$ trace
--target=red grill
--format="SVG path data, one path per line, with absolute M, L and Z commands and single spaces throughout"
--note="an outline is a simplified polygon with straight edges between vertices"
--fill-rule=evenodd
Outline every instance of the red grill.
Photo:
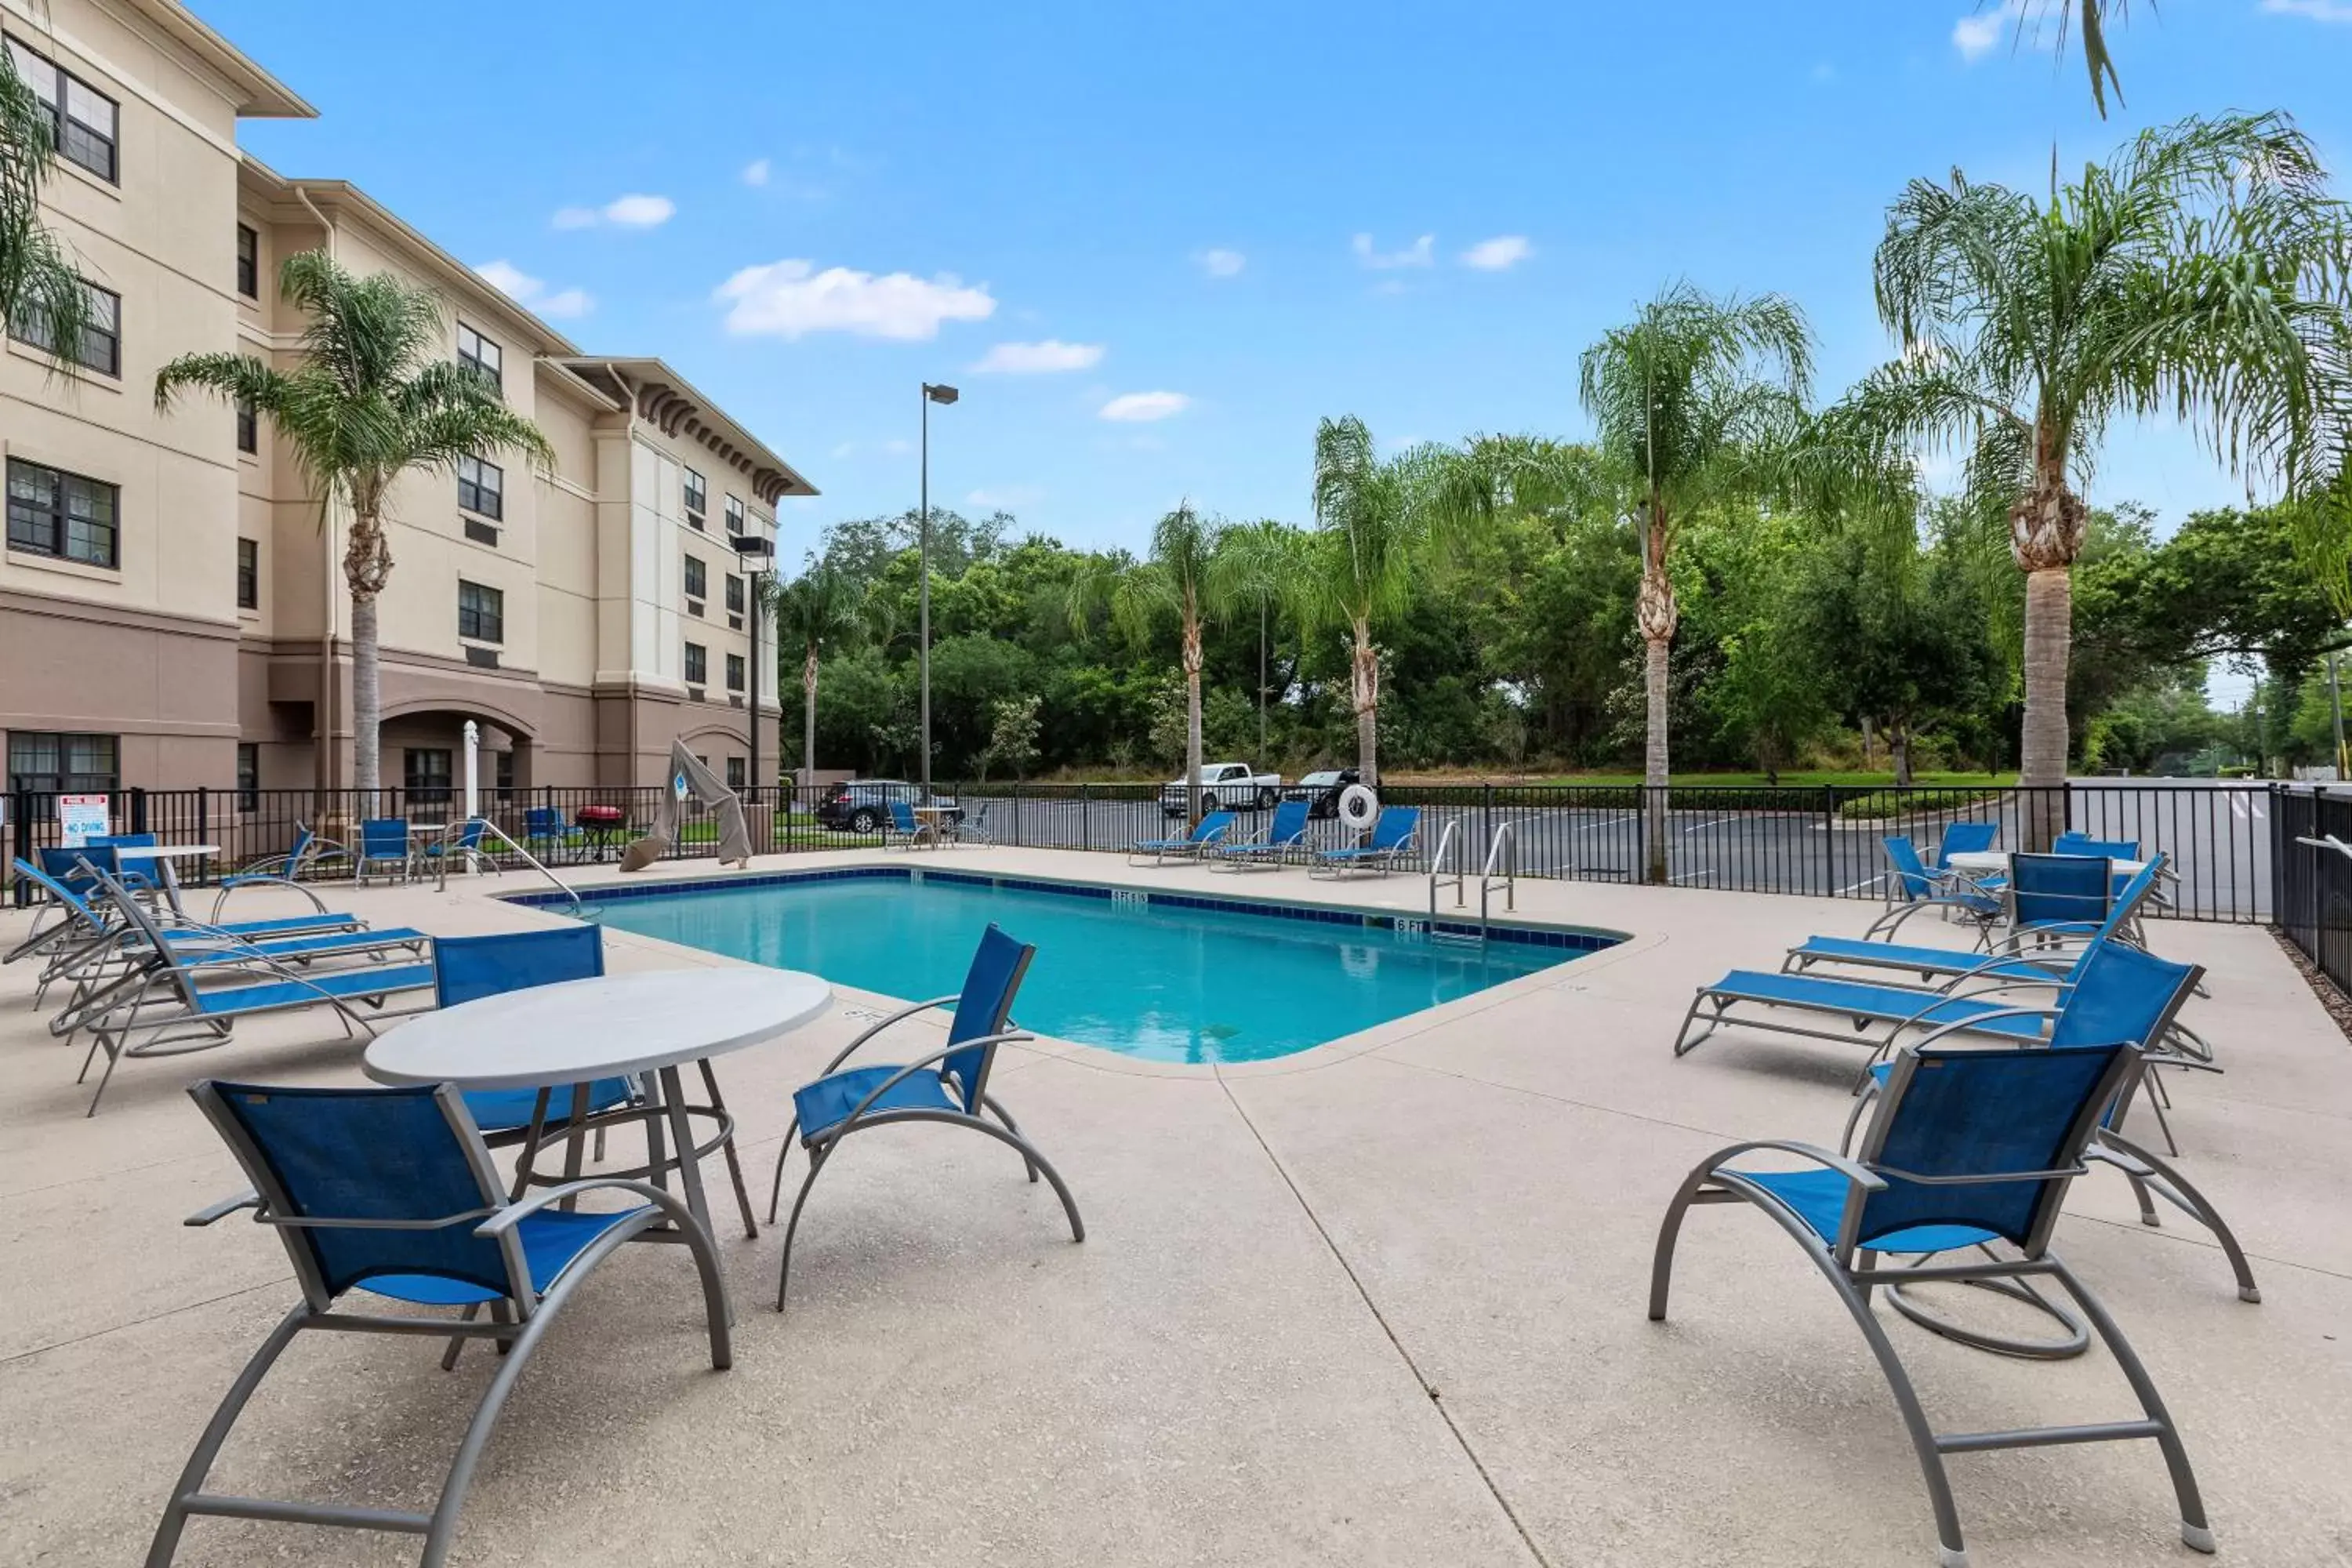
M 607 805 L 590 805 L 580 807 L 574 815 L 574 826 L 583 828 L 611 828 L 622 826 L 626 816 L 622 807 Z

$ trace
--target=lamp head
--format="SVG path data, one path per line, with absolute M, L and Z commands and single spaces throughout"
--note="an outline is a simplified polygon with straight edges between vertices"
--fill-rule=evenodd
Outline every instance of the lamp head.
M 959 389 L 951 385 L 923 384 L 923 393 L 929 401 L 944 405 L 955 404 L 960 398 Z

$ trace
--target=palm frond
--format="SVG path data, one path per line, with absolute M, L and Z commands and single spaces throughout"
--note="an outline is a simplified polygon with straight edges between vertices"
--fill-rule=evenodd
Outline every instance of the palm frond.
M 44 223 L 39 203 L 40 187 L 53 168 L 55 130 L 45 105 L 18 71 L 11 50 L 0 46 L 0 326 L 37 345 L 48 345 L 51 374 L 58 373 L 95 321 L 95 309 L 77 259 L 64 240 Z

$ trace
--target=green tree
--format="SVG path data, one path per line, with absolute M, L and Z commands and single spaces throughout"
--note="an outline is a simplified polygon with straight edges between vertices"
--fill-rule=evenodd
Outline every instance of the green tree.
M 288 257 L 280 271 L 281 294 L 307 315 L 295 369 L 281 372 L 239 353 L 182 355 L 158 371 L 154 395 L 158 409 L 168 409 L 182 388 L 199 388 L 255 408 L 288 443 L 321 507 L 322 527 L 338 504 L 348 508 L 351 524 L 342 563 L 352 605 L 355 785 L 363 792 L 378 788 L 381 700 L 377 603 L 393 568 L 386 510 L 394 481 L 410 469 L 450 471 L 459 459 L 518 449 L 543 467 L 553 467 L 554 451 L 533 422 L 507 407 L 495 386 L 452 362 L 432 358 L 446 328 L 442 301 L 434 291 L 385 274 L 359 279 L 320 250 Z
M 979 777 L 984 783 L 989 766 L 999 765 L 1010 768 L 1018 779 L 1036 759 L 1040 729 L 1039 710 L 1042 700 L 1036 693 L 1000 699 L 991 706 L 992 724 L 989 742 L 981 753 Z
M 51 169 L 58 127 L 48 109 L 20 73 L 13 48 L 0 47 L 0 320 L 13 334 L 67 360 L 93 320 L 93 304 L 67 245 L 41 220 L 40 190 Z
M 1320 421 L 1315 441 L 1312 491 L 1318 529 L 1303 551 L 1296 588 L 1302 619 L 1308 626 L 1344 626 L 1350 634 L 1350 692 L 1360 776 L 1369 786 L 1378 784 L 1379 656 L 1371 637 L 1374 621 L 1396 615 L 1410 605 L 1419 574 L 1440 563 L 1444 556 L 1494 514 L 1496 490 L 1495 469 L 1477 452 L 1425 443 L 1383 461 L 1365 424 L 1354 416 Z
M 1717 299 L 1680 281 L 1664 290 L 1630 323 L 1612 330 L 1584 352 L 1580 363 L 1580 398 L 1596 426 L 1596 445 L 1630 499 L 1643 560 L 1635 615 L 1645 647 L 1645 795 L 1650 881 L 1667 879 L 1665 822 L 1669 765 L 1669 657 L 1679 616 L 1670 567 L 1677 528 L 1708 504 L 1755 490 L 1773 478 L 1802 427 L 1813 350 L 1802 311 L 1779 294 Z
M 1113 616 L 1136 641 L 1147 640 L 1153 624 L 1173 617 L 1180 632 L 1179 659 L 1185 689 L 1184 773 L 1189 818 L 1197 823 L 1202 806 L 1198 784 L 1203 761 L 1202 715 L 1202 626 L 1208 616 L 1223 608 L 1222 578 L 1212 575 L 1222 529 L 1202 520 L 1187 501 L 1162 516 L 1154 528 L 1149 558 L 1118 574 L 1111 590 Z
M 1209 575 L 1216 600 L 1229 609 L 1247 605 L 1257 612 L 1256 748 L 1257 766 L 1265 767 L 1268 752 L 1267 704 L 1269 694 L 1269 660 L 1275 614 L 1296 597 L 1302 567 L 1305 536 L 1287 524 L 1267 518 L 1252 523 L 1232 525 L 1220 532 L 1213 551 Z
M 800 576 L 786 584 L 769 579 L 764 587 L 775 622 L 780 667 L 783 652 L 797 646 L 802 654 L 800 675 L 804 701 L 801 784 L 805 787 L 813 784 L 816 765 L 818 699 L 821 658 L 828 651 L 838 651 L 858 638 L 866 627 L 865 596 L 845 572 L 823 562 L 811 562 Z
M 1723 603 L 1720 609 L 1723 667 L 1705 689 L 1703 701 L 1725 728 L 1744 739 L 1770 785 L 1831 721 L 1829 667 L 1840 655 L 1813 645 L 1797 605 L 1808 582 L 1806 542 L 1800 532 L 1808 520 L 1790 518 L 1713 530 L 1704 542 L 1719 549 Z
M 2352 397 L 2343 295 L 2352 258 L 2345 217 L 2308 140 L 2282 115 L 2187 121 L 2146 133 L 2043 201 L 1998 184 L 1916 180 L 1892 207 L 1875 261 L 1877 309 L 1903 352 L 1858 387 L 1844 410 L 1847 424 L 1903 456 L 1927 446 L 1965 450 L 1967 489 L 1978 516 L 2005 520 L 2013 561 L 2024 574 L 2022 784 L 2053 785 L 2066 776 L 2072 566 L 2083 545 L 2089 510 L 2078 492 L 2112 419 L 2170 415 L 2190 425 L 2234 468 L 2299 496 L 2325 484 L 2343 451 Z

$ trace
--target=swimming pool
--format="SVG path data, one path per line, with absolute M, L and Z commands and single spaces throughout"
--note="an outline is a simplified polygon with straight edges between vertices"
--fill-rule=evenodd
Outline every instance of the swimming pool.
M 900 867 L 877 868 L 590 891 L 593 916 L 604 925 L 763 964 L 812 971 L 845 985 L 911 1000 L 957 992 L 979 935 L 990 921 L 1039 949 L 1014 1012 L 1024 1028 L 1140 1058 L 1181 1062 L 1241 1062 L 1282 1057 L 1613 945 L 1617 932 L 1515 927 L 1482 945 L 1434 940 L 1424 921 L 1326 908 L 1274 906 Z

